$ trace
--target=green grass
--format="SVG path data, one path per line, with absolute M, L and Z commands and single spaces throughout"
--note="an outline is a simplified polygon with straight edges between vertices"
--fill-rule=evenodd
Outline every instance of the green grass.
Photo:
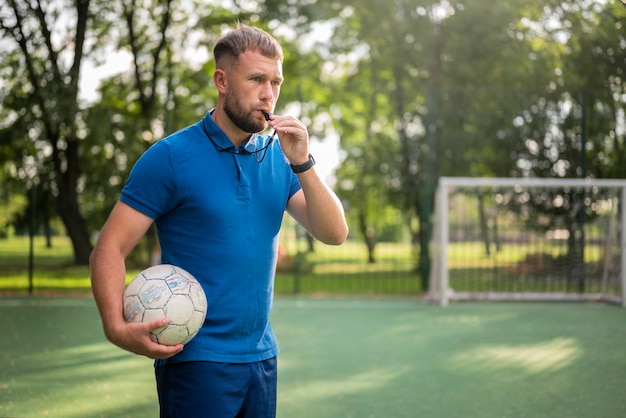
M 73 264 L 73 255 L 71 243 L 67 236 L 56 236 L 52 238 L 52 246 L 47 247 L 44 237 L 36 236 L 33 245 L 33 268 L 32 277 L 35 293 L 42 291 L 53 290 L 61 291 L 86 290 L 90 289 L 89 266 L 77 266 Z M 23 291 L 29 288 L 29 260 L 30 246 L 29 237 L 19 236 L 8 239 L 0 239 L 0 290 L 6 289 Z M 127 273 L 127 280 L 131 279 L 138 273 L 140 269 L 130 269 Z
M 421 280 L 414 271 L 414 264 L 411 258 L 411 249 L 409 245 L 381 243 L 377 249 L 377 263 L 371 264 L 367 262 L 366 251 L 362 244 L 351 241 L 339 247 L 315 243 L 315 251 L 306 255 L 306 265 L 298 272 L 279 273 L 276 278 L 276 292 L 285 294 L 300 293 L 382 294 L 415 294 L 421 291 Z M 36 293 L 52 289 L 60 291 L 81 290 L 89 290 L 90 286 L 88 266 L 72 266 L 72 248 L 68 237 L 58 236 L 53 238 L 52 248 L 46 248 L 43 237 L 36 237 L 34 248 L 34 260 L 33 283 Z M 15 237 L 10 239 L 0 240 L 0 289 L 20 290 L 24 291 L 29 288 L 29 237 Z M 140 269 L 129 269 L 126 279 L 131 280 Z
M 73 266 L 73 260 L 71 243 L 67 237 L 53 237 L 51 247 L 47 247 L 44 238 L 39 236 L 34 238 L 33 247 L 33 270 L 32 274 L 35 287 L 40 289 L 45 288 L 89 288 L 89 271 L 87 266 Z M 19 236 L 8 239 L 0 239 L 0 282 L 0 288 L 21 289 L 27 289 L 29 285 L 29 263 L 30 243 L 28 237 Z
M 414 250 L 409 244 L 379 243 L 376 248 L 376 263 L 368 263 L 366 249 L 361 242 L 349 241 L 338 247 L 315 243 L 315 252 L 305 252 L 304 261 L 297 265 L 297 270 L 276 274 L 275 291 L 279 294 L 403 295 L 419 295 L 423 292 L 422 279 L 415 270 Z M 569 287 L 575 289 L 575 284 L 538 277 L 520 279 L 511 272 L 511 268 L 523 261 L 526 256 L 538 249 L 526 246 L 506 245 L 501 252 L 486 256 L 483 243 L 451 243 L 448 249 L 451 284 L 456 291 L 524 291 L 543 292 L 547 290 L 564 291 Z M 90 290 L 88 266 L 73 266 L 71 243 L 67 237 L 58 236 L 53 238 L 53 246 L 47 249 L 43 237 L 36 237 L 34 249 L 34 260 L 33 283 L 36 293 L 52 289 L 57 291 Z M 29 242 L 27 237 L 14 237 L 0 242 L 0 290 L 7 289 L 24 291 L 29 288 L 29 275 L 28 268 Z M 586 249 L 586 262 L 591 263 L 600 261 L 602 252 L 598 245 L 588 245 Z M 563 255 L 563 245 L 541 246 L 540 251 L 556 258 Z M 599 277 L 587 277 L 586 289 L 591 292 L 598 291 L 601 282 Z M 304 251 L 303 242 L 286 241 L 290 254 Z M 132 279 L 140 269 L 128 269 L 127 280 Z M 609 289 L 609 293 L 616 293 L 619 289 L 614 283 Z M 562 277 L 564 272 L 557 272 Z
M 298 298 L 279 295 L 271 319 L 280 344 L 278 418 L 390 418 L 413 417 L 513 418 L 530 417 L 561 418 L 600 418 L 626 416 L 624 392 L 626 385 L 626 334 L 624 330 L 626 310 L 602 304 L 487 303 L 483 304 L 454 304 L 445 309 L 406 298 Z M 152 417 L 159 416 L 151 361 L 114 347 L 104 339 L 95 305 L 90 298 L 34 298 L 0 299 L 0 409 L 0 417 Z
M 298 273 L 278 273 L 276 280 L 277 297 L 272 320 L 283 353 L 279 356 L 279 418 L 400 417 L 603 417 L 626 416 L 623 389 L 626 385 L 625 310 L 598 304 L 536 304 L 516 303 L 454 304 L 446 309 L 424 304 L 415 297 L 421 293 L 420 280 L 413 270 L 412 249 L 408 245 L 380 244 L 375 265 L 367 263 L 363 246 L 355 241 L 337 248 L 318 244 Z M 151 361 L 114 347 L 104 339 L 95 305 L 89 297 L 0 297 L 0 417 L 50 416 L 55 417 L 154 417 L 158 412 Z M 37 294 L 46 289 L 89 290 L 89 268 L 72 266 L 71 247 L 68 239 L 56 236 L 50 249 L 40 237 L 35 241 L 34 276 Z M 499 278 L 480 245 L 452 245 L 450 249 L 452 259 L 451 280 L 463 280 L 470 286 L 492 285 Z M 0 289 L 28 288 L 28 239 L 0 240 Z M 524 252 L 502 252 L 499 256 L 512 265 L 525 257 Z M 304 294 L 331 295 L 334 297 L 300 298 L 285 295 L 297 292 Z M 501 282 L 509 285 L 522 283 L 508 278 Z M 371 295 L 366 300 L 347 295 Z M 138 271 L 128 271 L 129 280 Z

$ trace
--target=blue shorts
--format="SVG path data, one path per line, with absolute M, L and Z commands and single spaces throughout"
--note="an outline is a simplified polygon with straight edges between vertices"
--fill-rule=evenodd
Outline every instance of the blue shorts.
M 190 362 L 170 363 L 155 366 L 155 371 L 161 418 L 192 418 L 196 417 L 209 418 L 276 418 L 277 362 L 276 357 L 260 362 L 239 364 L 207 362 Z

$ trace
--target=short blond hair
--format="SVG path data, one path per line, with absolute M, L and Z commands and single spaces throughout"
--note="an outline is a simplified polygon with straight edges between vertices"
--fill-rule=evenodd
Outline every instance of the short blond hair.
M 278 60 L 282 63 L 284 59 L 283 51 L 281 46 L 276 39 L 262 29 L 245 25 L 246 24 L 238 23 L 236 28 L 226 33 L 219 38 L 214 46 L 213 52 L 217 68 L 224 58 L 233 58 L 235 62 L 242 53 L 249 51 L 257 51 L 267 57 Z

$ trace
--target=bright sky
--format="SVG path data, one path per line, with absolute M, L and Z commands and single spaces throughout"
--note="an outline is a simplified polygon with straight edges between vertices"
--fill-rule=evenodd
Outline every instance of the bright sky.
M 79 83 L 79 99 L 91 103 L 99 99 L 99 93 L 97 92 L 101 80 L 105 79 L 126 71 L 130 68 L 132 62 L 132 58 L 130 54 L 126 52 L 117 52 L 109 55 L 101 66 L 95 66 L 93 61 L 86 59 L 82 61 L 81 76 Z

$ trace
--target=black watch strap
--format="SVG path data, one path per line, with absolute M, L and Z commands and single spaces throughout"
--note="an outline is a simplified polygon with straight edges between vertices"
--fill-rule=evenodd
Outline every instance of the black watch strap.
M 310 153 L 309 156 L 309 160 L 306 162 L 300 165 L 296 165 L 290 164 L 292 171 L 297 174 L 300 173 L 304 172 L 308 170 L 313 167 L 316 163 L 312 155 Z

